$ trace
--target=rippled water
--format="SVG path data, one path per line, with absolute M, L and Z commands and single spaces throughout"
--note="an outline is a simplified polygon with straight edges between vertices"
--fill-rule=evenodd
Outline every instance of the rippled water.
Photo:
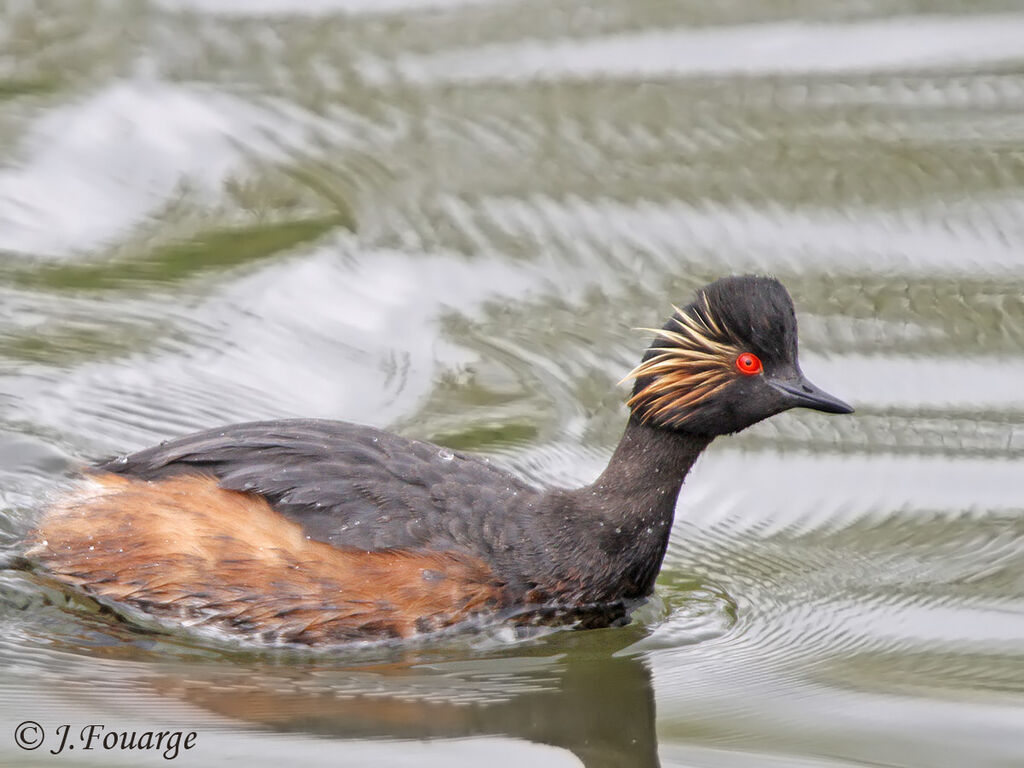
M 1024 7 L 1011 0 L 672 3 L 619 0 L 590 5 L 558 0 L 312 0 L 99 2 L 10 2 L 0 9 L 0 532 L 9 556 L 43 504 L 82 461 L 231 420 L 306 415 L 363 421 L 489 456 L 538 482 L 586 483 L 606 462 L 624 422 L 622 376 L 637 360 L 648 327 L 705 281 L 736 271 L 774 272 L 790 287 L 800 311 L 804 368 L 816 382 L 857 405 L 852 418 L 793 412 L 716 443 L 687 480 L 657 595 L 629 627 L 512 641 L 500 631 L 423 646 L 318 654 L 245 652 L 128 627 L 18 572 L 0 570 L 0 763 L 156 764 L 157 754 L 20 752 L 13 740 L 15 724 L 196 729 L 198 744 L 177 762 L 320 765 L 757 766 L 1024 766 L 1024 125 Z

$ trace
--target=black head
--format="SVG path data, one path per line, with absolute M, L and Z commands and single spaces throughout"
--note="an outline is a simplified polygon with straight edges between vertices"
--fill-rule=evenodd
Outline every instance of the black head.
M 797 359 L 797 325 L 792 300 L 783 285 L 775 278 L 744 276 L 724 278 L 699 289 L 695 301 L 675 313 L 660 331 L 641 363 L 630 375 L 636 381 L 629 404 L 636 418 L 655 426 L 707 436 L 736 432 L 789 408 L 804 407 L 832 413 L 852 413 L 852 407 L 812 385 L 802 374 Z

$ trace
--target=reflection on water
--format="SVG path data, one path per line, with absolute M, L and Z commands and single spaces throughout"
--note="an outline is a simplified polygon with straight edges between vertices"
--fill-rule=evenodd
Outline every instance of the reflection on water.
M 699 285 L 728 272 L 774 272 L 789 286 L 800 312 L 803 366 L 813 380 L 858 407 L 848 419 L 792 412 L 715 444 L 687 481 L 657 595 L 630 627 L 512 641 L 498 632 L 426 646 L 317 654 L 262 654 L 142 631 L 17 571 L 0 571 L 0 731 L 25 720 L 199 730 L 193 763 L 416 765 L 942 766 L 1013 766 L 1023 753 L 1024 509 L 1017 477 L 1024 440 L 1024 153 L 1024 13 L 1008 0 L 690 3 L 546 0 L 268 0 L 113 2 L 9 5 L 0 16 L 0 266 L 0 556 L 9 561 L 35 513 L 82 461 L 228 421 L 303 415 L 357 420 L 488 455 L 539 483 L 589 482 L 605 463 L 625 419 L 618 379 L 635 364 L 648 327 Z M 1 737 L 0 762 L 20 764 L 29 756 Z
M 513 641 L 501 631 L 417 646 L 372 646 L 328 653 L 304 651 L 246 651 L 191 643 L 125 626 L 87 602 L 34 585 L 8 580 L 2 586 L 7 615 L 36 614 L 31 629 L 15 628 L 16 637 L 4 642 L 4 652 L 19 655 L 22 665 L 5 684 L 6 700 L 46 712 L 51 724 L 97 718 L 142 731 L 158 726 L 198 729 L 205 759 L 212 764 L 232 746 L 219 733 L 229 722 L 282 738 L 289 734 L 304 734 L 365 742 L 492 737 L 549 745 L 573 754 L 589 766 L 658 766 L 654 697 L 648 664 L 642 652 L 646 632 L 639 624 L 622 631 L 556 632 L 544 641 Z M 721 599 L 691 584 L 692 605 L 682 607 L 663 626 L 674 624 L 671 647 L 680 648 L 722 634 L 731 620 Z M 318 762 L 300 741 L 287 741 L 302 757 Z M 544 764 L 569 764 L 552 751 Z M 74 610 L 77 621 L 68 625 L 65 610 Z
M 315 678 L 312 692 L 301 689 L 311 681 L 305 674 L 293 685 L 287 677 L 235 683 L 229 678 L 173 684 L 166 693 L 215 713 L 276 730 L 346 738 L 449 739 L 477 736 L 504 736 L 568 749 L 589 766 L 657 766 L 654 701 L 648 669 L 640 659 L 591 652 L 539 659 L 519 658 L 490 664 L 441 661 L 422 670 L 375 670 L 373 675 L 345 670 L 342 686 L 357 689 L 345 696 L 332 685 L 330 674 Z

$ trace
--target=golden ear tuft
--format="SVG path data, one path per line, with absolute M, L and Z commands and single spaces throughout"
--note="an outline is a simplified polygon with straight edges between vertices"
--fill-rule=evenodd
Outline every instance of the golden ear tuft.
M 621 382 L 649 378 L 643 387 L 635 392 L 627 402 L 628 407 L 639 413 L 643 422 L 656 418 L 669 426 L 680 426 L 696 407 L 719 391 L 733 379 L 733 361 L 742 351 L 739 340 L 714 319 L 705 295 L 703 312 L 691 314 L 674 306 L 673 320 L 677 329 L 640 329 L 653 333 L 657 342 L 648 350 L 656 353 L 635 367 Z

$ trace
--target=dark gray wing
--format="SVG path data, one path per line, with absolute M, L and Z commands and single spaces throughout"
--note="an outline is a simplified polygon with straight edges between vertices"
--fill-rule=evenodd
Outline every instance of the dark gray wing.
M 190 435 L 97 466 L 98 470 L 151 481 L 183 473 L 211 474 L 223 488 L 263 495 L 277 511 L 300 524 L 310 537 L 340 547 L 366 549 L 459 549 L 486 557 L 510 549 L 523 533 L 512 510 L 530 506 L 540 492 L 489 463 L 424 442 L 412 440 L 366 426 L 326 420 L 281 420 L 239 424 Z

